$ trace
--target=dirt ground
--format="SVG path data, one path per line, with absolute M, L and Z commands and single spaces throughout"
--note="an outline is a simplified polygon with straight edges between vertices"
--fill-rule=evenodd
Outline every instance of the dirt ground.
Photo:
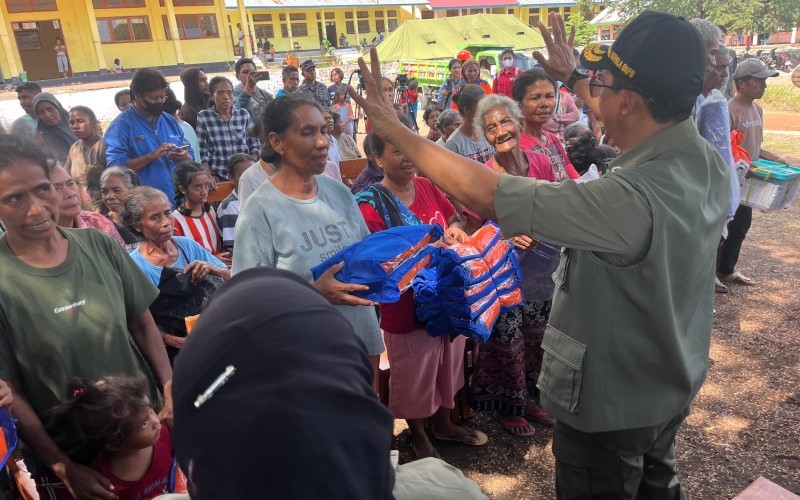
M 678 475 L 689 497 L 700 499 L 733 498 L 760 475 L 800 496 L 800 312 L 800 203 L 791 210 L 766 214 L 756 213 L 737 268 L 761 283 L 754 287 L 734 286 L 729 294 L 717 294 L 708 377 L 677 439 Z M 491 442 L 480 449 L 434 441 L 442 457 L 479 483 L 485 493 L 494 499 L 554 499 L 554 465 L 551 449 L 552 429 L 536 425 L 536 436 L 519 438 L 510 436 L 487 414 L 478 414 L 469 424 L 487 433 Z M 412 460 L 409 435 L 398 421 L 398 444 L 403 460 Z M 800 164 L 800 149 L 793 154 L 785 152 L 795 164 Z

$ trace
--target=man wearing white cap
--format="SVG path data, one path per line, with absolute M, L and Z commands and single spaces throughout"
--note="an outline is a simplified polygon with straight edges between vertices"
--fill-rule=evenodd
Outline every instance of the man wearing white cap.
M 786 164 L 785 159 L 761 148 L 763 140 L 763 109 L 754 101 L 763 97 L 767 78 L 778 76 L 778 72 L 767 68 L 761 60 L 752 57 L 739 64 L 732 77 L 737 94 L 728 103 L 732 130 L 740 130 L 744 136 L 742 146 L 749 154 L 752 162 L 760 158 Z M 735 270 L 742 244 L 750 227 L 752 216 L 752 207 L 740 205 L 728 226 L 728 235 L 723 244 L 719 261 L 718 278 L 727 284 L 734 284 L 751 286 L 757 282 Z

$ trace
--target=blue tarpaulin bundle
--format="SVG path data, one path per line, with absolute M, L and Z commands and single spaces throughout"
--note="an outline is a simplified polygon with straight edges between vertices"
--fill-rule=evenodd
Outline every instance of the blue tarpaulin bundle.
M 521 271 L 510 242 L 503 239 L 499 227 L 492 222 L 488 222 L 465 242 L 441 250 L 438 264 L 425 270 L 416 277 L 413 284 L 417 318 L 424 323 L 429 334 L 433 336 L 449 335 L 455 332 L 481 341 L 487 340 L 500 313 L 518 307 L 522 302 L 522 295 L 519 287 L 522 277 Z
M 432 225 L 420 225 L 398 226 L 369 235 L 363 240 L 344 249 L 311 270 L 315 280 L 333 265 L 344 262 L 344 267 L 335 275 L 336 279 L 344 283 L 368 285 L 369 289 L 363 292 L 354 292 L 353 295 L 381 303 L 393 303 L 398 301 L 401 294 L 410 287 L 413 279 L 421 271 L 427 267 L 436 264 L 438 249 L 430 245 L 443 237 L 443 229 L 439 224 Z
M 15 424 L 16 420 L 12 418 L 6 409 L 0 408 L 0 468 L 2 468 L 6 463 L 9 457 L 18 444 L 18 439 Z

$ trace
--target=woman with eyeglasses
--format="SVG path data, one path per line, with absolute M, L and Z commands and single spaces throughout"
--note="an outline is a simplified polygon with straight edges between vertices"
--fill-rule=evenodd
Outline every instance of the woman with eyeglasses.
M 542 153 L 549 156 L 557 182 L 580 177 L 570 162 L 563 146 L 555 135 L 545 130 L 544 126 L 551 118 L 556 108 L 556 85 L 542 69 L 534 68 L 522 73 L 515 82 L 512 91 L 512 97 L 519 105 L 522 112 L 525 124 L 524 130 L 520 137 L 520 147 L 524 150 Z
M 227 264 L 230 264 L 231 252 L 223 251 L 221 240 L 221 233 L 217 223 L 216 212 L 208 201 L 208 197 L 211 186 L 211 179 L 204 167 L 192 162 L 185 162 L 178 165 L 173 173 L 173 178 L 175 193 L 175 204 L 178 208 L 173 213 L 174 221 L 174 235 L 190 237 L 205 249 Z

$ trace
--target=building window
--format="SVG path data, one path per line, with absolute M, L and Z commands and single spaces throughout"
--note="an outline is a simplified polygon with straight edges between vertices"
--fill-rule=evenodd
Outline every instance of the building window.
M 470 9 L 470 14 L 482 14 L 484 11 L 484 9 L 480 8 L 478 9 Z
M 345 18 L 347 19 L 351 19 L 353 18 L 353 14 L 352 11 L 346 11 L 345 14 Z
M 434 11 L 430 10 L 422 10 L 421 14 L 421 18 L 424 19 L 433 19 L 435 18 Z
M 56 0 L 6 0 L 6 5 L 9 13 L 20 12 L 47 11 L 53 11 L 57 10 Z
M 536 15 L 530 15 L 529 18 L 529 26 L 534 27 L 535 27 L 540 20 L 540 18 L 538 14 Z
M 288 29 L 286 24 L 281 24 L 281 34 L 282 38 L 289 38 Z
M 397 17 L 397 11 L 395 10 L 388 10 L 387 13 L 387 17 L 391 18 L 393 17 Z
M 368 11 L 357 11 L 357 18 L 362 19 L 368 18 L 369 16 L 369 15 Z
M 550 7 L 552 8 L 548 8 L 548 14 L 552 13 L 557 14 L 561 13 L 560 12 L 559 8 L 555 7 Z
M 325 19 L 328 20 L 335 20 L 335 13 L 333 12 L 325 12 Z
M 97 24 L 101 42 L 106 43 L 148 41 L 152 41 L 152 38 L 147 17 L 124 17 L 122 18 L 97 18 Z
M 292 33 L 294 37 L 304 37 L 308 36 L 307 23 L 291 23 L 291 27 Z
M 93 7 L 97 9 L 111 8 L 134 7 L 145 7 L 145 0 L 93 0 Z
M 375 23 L 376 31 L 377 33 L 381 33 L 385 32 L 385 25 L 384 20 L 380 19 L 382 20 L 376 20 Z
M 375 14 L 375 18 L 383 18 L 384 16 L 384 11 L 380 10 L 379 11 L 375 11 L 374 16 Z
M 388 22 L 388 32 L 392 32 L 397 29 L 398 25 L 398 23 L 397 19 L 389 19 Z
M 356 33 L 355 29 L 355 25 L 353 21 L 346 21 L 346 30 L 347 34 L 354 34 Z
M 218 38 L 219 34 L 217 29 L 216 18 L 212 13 L 208 15 L 176 15 L 176 22 L 180 40 L 211 38 Z M 172 37 L 167 17 L 163 15 L 163 21 L 167 39 L 171 41 Z
M 258 38 L 275 38 L 273 25 L 261 24 L 259 25 L 255 25 L 255 36 Z
M 446 11 L 446 17 L 455 17 L 459 15 L 459 11 L 456 9 L 451 9 Z
M 358 23 L 358 31 L 363 34 L 365 33 L 369 33 L 370 31 L 370 25 L 368 20 L 359 20 Z
M 286 15 L 284 13 L 280 13 L 279 16 L 279 20 L 281 21 L 285 21 L 286 19 Z
M 252 17 L 254 23 L 259 22 L 272 22 L 272 15 L 270 14 L 254 14 Z
M 306 20 L 306 15 L 303 13 L 290 13 L 288 18 L 292 21 L 302 21 Z

